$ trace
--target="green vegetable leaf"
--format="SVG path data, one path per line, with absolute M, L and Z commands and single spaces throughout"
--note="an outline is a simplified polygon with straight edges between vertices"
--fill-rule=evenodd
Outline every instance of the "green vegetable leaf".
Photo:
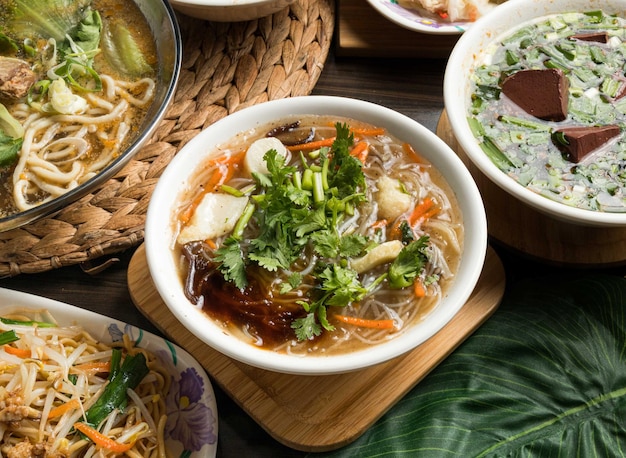
M 91 0 L 0 0 L 0 9 L 8 16 L 7 33 L 12 34 L 16 37 L 53 38 L 58 42 L 62 42 L 65 38 L 66 34 L 73 30 L 83 17 L 85 9 L 91 4 Z
M 127 355 L 124 359 L 118 371 L 115 372 L 101 395 L 93 405 L 87 410 L 86 415 L 87 423 L 96 428 L 114 409 L 124 409 L 127 403 L 127 390 L 136 388 L 143 379 L 149 372 L 144 354 L 138 353 L 134 355 Z
M 240 242 L 234 238 L 230 237 L 225 240 L 223 245 L 217 250 L 215 260 L 220 263 L 218 268 L 226 280 L 234 282 L 235 286 L 240 289 L 247 287 L 247 279 L 245 269 L 245 262 L 242 254 Z
M 358 279 L 358 274 L 352 269 L 334 264 L 326 267 L 318 277 L 321 281 L 321 288 L 326 294 L 331 293 L 329 297 L 325 300 L 325 305 L 338 306 L 346 306 L 355 301 L 359 301 L 364 297 L 368 290 L 364 288 Z
M 102 49 L 105 56 L 111 65 L 123 74 L 135 77 L 139 77 L 152 71 L 152 67 L 147 61 L 141 49 L 131 31 L 123 25 L 117 23 L 108 28 L 106 28 L 102 36 Z
M 308 340 L 320 335 L 322 331 L 321 326 L 317 322 L 315 317 L 315 313 L 308 313 L 305 317 L 296 319 L 292 324 L 292 328 L 294 329 L 297 339 L 301 341 Z
M 23 142 L 22 138 L 14 138 L 7 136 L 0 132 L 0 167 L 4 167 L 9 166 L 17 162 L 19 155 Z
M 14 330 L 9 330 L 11 331 L 5 331 L 1 333 L 0 334 L 0 345 L 5 345 L 12 342 L 19 340 L 19 338 Z
M 390 287 L 395 288 L 403 288 L 411 285 L 424 267 L 428 259 L 426 253 L 426 249 L 428 245 L 429 236 L 422 236 L 417 240 L 412 242 L 401 250 L 397 258 L 391 264 L 389 268 L 388 276 Z
M 422 457 L 426 458 L 457 457 L 613 457 L 626 455 L 626 429 L 622 426 L 626 412 L 626 279 L 620 276 L 595 274 L 570 277 L 548 277 L 523 280 L 510 287 L 495 314 L 356 441 L 341 449 L 314 457 Z

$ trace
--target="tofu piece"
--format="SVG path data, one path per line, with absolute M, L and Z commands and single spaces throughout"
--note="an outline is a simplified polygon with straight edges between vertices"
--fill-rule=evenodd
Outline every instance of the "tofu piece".
M 365 256 L 352 260 L 350 264 L 351 268 L 359 274 L 368 271 L 377 266 L 395 260 L 404 246 L 402 242 L 398 240 L 384 242 L 370 250 Z
M 196 209 L 188 224 L 180 231 L 177 239 L 178 243 L 183 244 L 195 241 L 211 239 L 225 235 L 232 231 L 237 222 L 242 215 L 248 201 L 248 197 L 237 197 L 229 194 L 215 193 L 207 193 Z
M 375 198 L 378 204 L 378 212 L 381 217 L 390 220 L 394 220 L 401 215 L 409 210 L 411 206 L 412 200 L 411 196 L 404 192 L 401 188 L 398 180 L 392 179 L 387 176 L 383 176 L 377 180 L 378 190 Z

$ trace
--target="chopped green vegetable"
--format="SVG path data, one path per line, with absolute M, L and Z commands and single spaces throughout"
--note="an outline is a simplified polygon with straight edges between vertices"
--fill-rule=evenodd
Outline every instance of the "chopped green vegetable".
M 428 245 L 429 236 L 423 236 L 404 247 L 398 256 L 390 266 L 388 275 L 389 283 L 392 288 L 403 288 L 411 285 L 419 274 L 428 260 L 426 249 Z
M 127 389 L 135 389 L 143 379 L 149 372 L 143 353 L 138 353 L 134 355 L 127 355 L 118 370 L 113 371 L 108 383 L 100 397 L 86 412 L 86 422 L 95 428 L 115 409 L 123 410 L 127 403 L 128 398 L 127 393 Z
M 54 323 L 45 322 L 37 321 L 31 321 L 17 320 L 6 318 L 0 317 L 0 321 L 5 324 L 11 325 L 34 326 L 40 327 L 42 328 L 55 327 L 58 326 Z
M 9 330 L 11 331 L 7 331 L 0 333 L 0 345 L 3 345 L 19 340 L 19 338 L 14 330 Z

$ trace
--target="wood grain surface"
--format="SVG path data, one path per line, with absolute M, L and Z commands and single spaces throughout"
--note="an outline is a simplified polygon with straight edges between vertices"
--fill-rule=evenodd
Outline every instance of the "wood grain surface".
M 138 309 L 168 338 L 184 348 L 196 358 L 216 383 L 247 413 L 276 440 L 289 447 L 304 451 L 327 451 L 346 445 L 356 439 L 458 346 L 496 310 L 504 293 L 505 278 L 502 262 L 490 247 L 479 283 L 469 300 L 453 320 L 438 333 L 415 350 L 388 362 L 371 368 L 345 374 L 325 376 L 305 376 L 282 374 L 258 369 L 228 358 L 200 341 L 182 326 L 162 301 L 153 284 L 147 267 L 144 246 L 140 245 L 131 260 L 128 269 L 128 286 L 132 300 Z
M 406 29 L 392 22 L 383 16 L 365 0 L 338 0 L 337 10 L 336 47 L 335 53 L 339 56 L 403 57 L 417 58 L 447 58 L 458 39 L 460 35 L 449 35 L 421 33 Z
M 521 254 L 557 265 L 568 266 L 606 267 L 626 265 L 626 227 L 595 227 L 579 225 L 561 220 L 539 211 L 512 196 L 495 184 L 473 165 L 457 141 L 451 129 L 445 109 L 438 123 L 436 133 L 456 152 L 466 165 L 475 179 L 483 197 L 488 221 L 488 229 L 490 236 Z

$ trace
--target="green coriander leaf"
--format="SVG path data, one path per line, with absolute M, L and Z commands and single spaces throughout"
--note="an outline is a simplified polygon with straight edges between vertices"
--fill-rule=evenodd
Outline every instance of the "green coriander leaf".
M 327 316 L 327 308 L 324 306 L 320 306 L 317 310 L 317 317 L 318 321 L 322 327 L 326 330 L 330 331 L 334 331 L 335 327 L 331 325 L 328 321 Z
M 335 232 L 330 230 L 321 230 L 311 234 L 314 251 L 322 257 L 331 258 L 335 258 L 338 254 L 339 238 Z
M 223 245 L 216 251 L 216 256 L 215 260 L 220 263 L 218 268 L 223 275 L 225 280 L 234 282 L 235 286 L 240 289 L 244 289 L 248 285 L 246 274 L 244 257 L 242 253 L 240 242 L 234 238 L 230 237 L 225 240 Z
M 335 264 L 333 264 L 326 267 L 318 277 L 321 281 L 321 288 L 326 294 L 327 298 L 325 304 L 336 306 L 346 306 L 353 302 L 361 300 L 368 291 L 362 285 L 358 279 L 358 274 L 354 270 Z
M 296 319 L 291 325 L 295 332 L 296 336 L 299 341 L 309 340 L 315 337 L 320 335 L 322 331 L 321 327 L 316 321 L 314 313 L 308 313 L 306 317 Z
M 400 224 L 401 238 L 401 239 L 404 244 L 408 244 L 413 241 L 415 240 L 415 235 L 412 228 L 411 227 L 406 220 Z
M 429 240 L 429 236 L 422 236 L 417 240 L 404 247 L 397 257 L 392 263 L 389 268 L 389 274 L 388 278 L 390 287 L 395 288 L 401 288 L 410 286 L 422 270 L 428 259 L 426 252 Z
M 340 256 L 347 257 L 354 257 L 360 255 L 368 244 L 369 243 L 368 239 L 364 236 L 359 234 L 352 234 L 341 237 L 339 244 L 339 252 Z

